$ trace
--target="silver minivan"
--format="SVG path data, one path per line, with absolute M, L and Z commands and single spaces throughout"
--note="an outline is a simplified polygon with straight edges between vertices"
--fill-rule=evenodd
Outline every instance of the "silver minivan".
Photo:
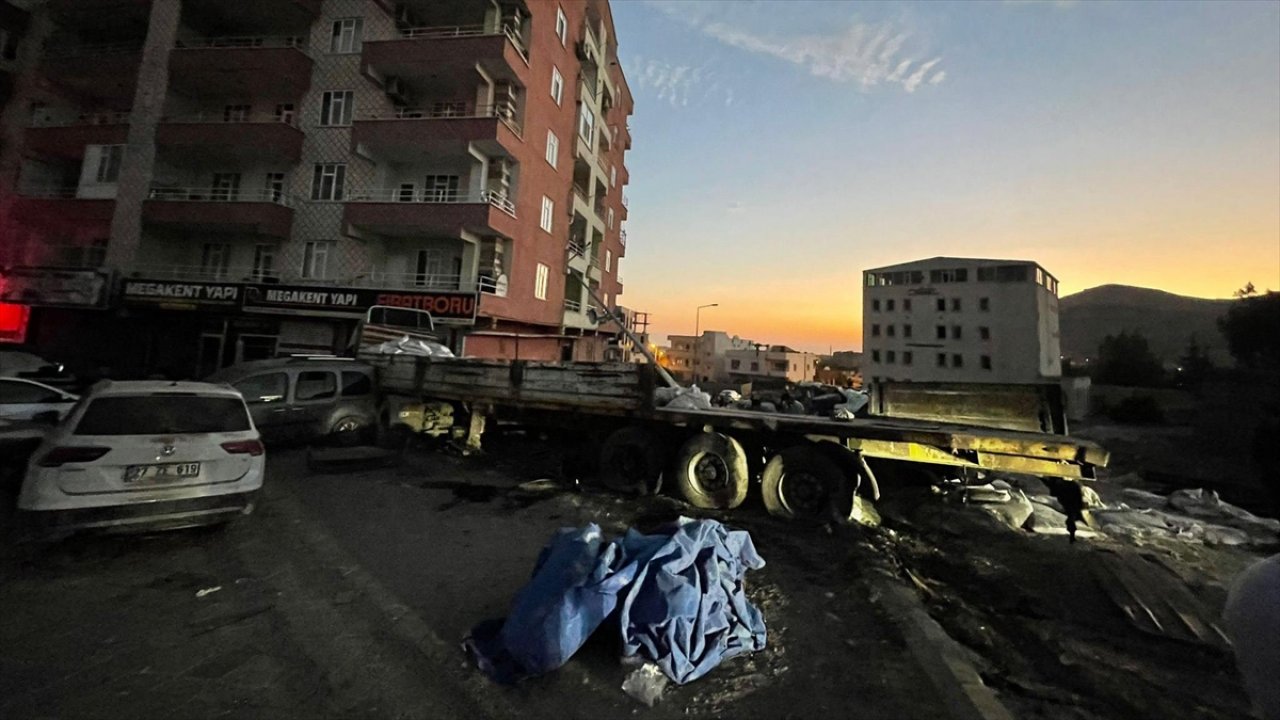
M 377 402 L 374 385 L 374 367 L 356 360 L 332 356 L 297 356 L 241 363 L 221 370 L 206 378 L 207 382 L 228 384 L 241 392 L 263 440 L 269 443 L 293 443 L 327 439 L 343 444 L 372 438 L 376 428 Z

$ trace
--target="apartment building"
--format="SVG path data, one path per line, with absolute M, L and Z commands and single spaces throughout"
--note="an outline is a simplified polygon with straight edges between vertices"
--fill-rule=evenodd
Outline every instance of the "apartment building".
M 1061 374 L 1057 279 L 1033 261 L 938 257 L 864 271 L 862 375 L 873 382 L 887 381 L 1025 383 L 1057 379 Z
M 720 331 L 704 331 L 700 336 L 672 335 L 668 336 L 669 349 L 667 353 L 673 374 L 687 382 L 712 382 L 721 383 L 729 381 L 727 352 L 750 348 L 756 345 L 752 341 Z
M 598 305 L 615 307 L 624 289 L 617 270 L 625 253 L 627 120 L 634 104 L 619 63 L 610 6 L 606 0 L 259 0 L 50 0 L 30 5 L 14 61 L 0 70 L 13 73 L 0 144 L 0 266 L 7 268 L 0 300 L 31 307 L 27 341 L 61 358 L 85 351 L 115 369 L 203 374 L 231 362 L 294 352 L 337 352 L 347 347 L 359 317 L 373 304 L 429 309 L 455 351 L 479 357 L 603 360 L 620 327 L 589 312 Z
M 807 382 L 815 380 L 820 355 L 799 351 L 783 345 L 772 345 L 766 346 L 758 344 L 750 348 L 738 348 L 726 352 L 724 360 L 726 375 L 730 381 L 742 383 L 767 379 L 789 383 Z

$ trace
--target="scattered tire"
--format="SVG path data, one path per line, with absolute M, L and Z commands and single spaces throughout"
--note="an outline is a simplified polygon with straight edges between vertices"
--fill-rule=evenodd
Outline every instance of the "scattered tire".
M 373 427 L 368 420 L 360 416 L 348 415 L 336 419 L 330 428 L 329 437 L 333 444 L 342 447 L 351 447 L 369 441 Z
M 654 494 L 660 489 L 666 455 L 663 440 L 647 429 L 634 425 L 616 430 L 607 437 L 601 448 L 599 456 L 599 475 L 601 483 L 606 487 L 617 492 L 641 495 Z
M 769 513 L 777 517 L 813 524 L 823 524 L 840 518 L 840 505 L 849 485 L 845 471 L 821 449 L 812 445 L 799 445 L 782 451 L 769 460 L 762 473 L 761 482 L 762 499 Z
M 675 476 L 682 496 L 691 504 L 699 508 L 714 509 L 730 509 L 738 507 L 746 498 L 749 482 L 747 456 L 742 446 L 734 439 L 721 433 L 704 432 L 694 436 L 684 443 L 678 451 L 675 463 Z

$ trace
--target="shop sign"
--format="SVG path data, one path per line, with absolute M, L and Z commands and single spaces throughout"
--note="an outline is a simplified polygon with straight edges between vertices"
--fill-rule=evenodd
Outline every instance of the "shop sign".
M 126 305 L 156 306 L 168 309 L 217 309 L 238 308 L 242 295 L 242 286 L 235 283 L 214 283 L 136 279 L 128 279 L 122 283 L 122 296 Z
M 16 267 L 0 273 L 0 302 L 18 303 L 30 306 L 98 308 L 106 306 L 110 276 L 106 271 L 87 269 L 71 269 L 28 267 Z

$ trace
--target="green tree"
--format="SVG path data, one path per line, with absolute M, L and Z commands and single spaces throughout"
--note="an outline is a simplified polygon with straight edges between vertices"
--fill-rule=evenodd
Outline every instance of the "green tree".
M 1236 293 L 1237 300 L 1217 323 L 1227 342 L 1229 350 L 1239 366 L 1246 369 L 1263 372 L 1273 380 L 1280 379 L 1280 292 L 1269 291 L 1258 295 L 1251 283 Z
M 1183 386 L 1196 387 L 1203 383 L 1213 372 L 1215 368 L 1212 361 L 1198 341 L 1196 335 L 1192 333 L 1187 349 L 1179 359 L 1179 367 L 1178 384 Z
M 1118 335 L 1107 335 L 1099 346 L 1099 362 L 1094 374 L 1094 381 L 1103 384 L 1134 386 L 1150 386 L 1159 385 L 1163 379 L 1163 368 L 1160 362 L 1151 351 L 1147 339 L 1141 333 L 1123 331 Z

